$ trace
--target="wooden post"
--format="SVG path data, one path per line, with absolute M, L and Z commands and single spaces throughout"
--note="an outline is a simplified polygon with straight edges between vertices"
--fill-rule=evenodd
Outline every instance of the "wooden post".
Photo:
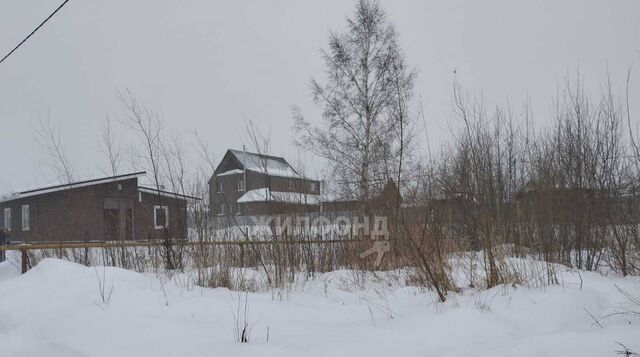
M 240 243 L 239 245 L 240 251 L 240 267 L 243 268 L 244 266 L 244 244 Z
M 21 249 L 21 258 L 22 274 L 26 273 L 28 270 L 28 258 L 27 249 L 23 249 L 25 248 Z
M 6 241 L 6 234 L 4 230 L 5 229 L 0 229 L 0 246 L 3 246 L 7 244 Z M 0 262 L 4 262 L 5 260 L 5 251 L 3 250 L 1 251 L 0 252 Z

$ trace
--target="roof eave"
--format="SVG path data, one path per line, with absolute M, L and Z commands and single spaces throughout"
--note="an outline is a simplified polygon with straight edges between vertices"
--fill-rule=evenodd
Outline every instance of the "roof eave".
M 35 189 L 26 190 L 15 193 L 7 197 L 0 197 L 0 203 L 8 202 L 24 198 L 32 197 L 55 192 L 91 186 L 105 183 L 122 181 L 141 177 L 147 174 L 144 171 L 120 175 L 103 178 L 87 180 L 67 184 L 50 186 L 48 187 L 43 187 Z

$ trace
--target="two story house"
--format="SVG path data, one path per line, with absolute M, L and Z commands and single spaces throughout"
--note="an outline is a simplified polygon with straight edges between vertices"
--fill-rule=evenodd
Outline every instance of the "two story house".
M 320 210 L 320 202 L 321 182 L 304 176 L 297 172 L 284 158 L 275 156 L 230 149 L 226 153 L 214 172 L 209 182 L 210 202 L 210 212 L 216 216 L 239 215 L 262 215 L 279 214 L 295 212 L 311 212 Z

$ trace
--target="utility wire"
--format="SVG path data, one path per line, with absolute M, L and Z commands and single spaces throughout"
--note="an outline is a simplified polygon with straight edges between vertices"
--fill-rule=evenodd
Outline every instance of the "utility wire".
M 49 20 L 65 5 L 70 1 L 66 0 L 39 25 L 25 38 L 12 50 L 0 60 L 0 64 L 3 62 L 11 55 L 20 47 L 33 35 Z

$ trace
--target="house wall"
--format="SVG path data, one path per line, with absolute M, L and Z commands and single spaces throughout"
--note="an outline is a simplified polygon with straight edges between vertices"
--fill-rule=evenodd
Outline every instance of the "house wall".
M 209 201 L 210 213 L 215 216 L 221 214 L 221 205 L 227 201 L 229 206 L 235 206 L 235 203 L 242 193 L 238 193 L 234 185 L 235 185 L 239 175 L 217 176 L 219 173 L 242 168 L 239 162 L 231 155 L 227 154 L 223 159 L 214 172 L 213 175 L 209 181 Z M 223 192 L 219 192 L 218 187 L 219 182 L 223 184 Z
M 174 240 L 181 240 L 187 238 L 187 224 L 186 219 L 187 203 L 185 200 L 144 192 L 140 192 L 135 206 L 136 220 L 136 239 L 141 240 L 160 240 L 168 238 Z M 169 211 L 169 223 L 167 229 L 156 229 L 154 219 L 154 206 L 167 206 Z
M 137 178 L 57 191 L 0 203 L 0 227 L 4 228 L 4 208 L 11 208 L 12 221 L 8 238 L 11 242 L 35 242 L 100 241 L 108 239 L 105 234 L 104 211 L 105 199 L 113 199 L 131 202 L 133 209 L 133 239 L 139 240 L 150 239 L 162 239 L 166 237 L 164 231 L 154 229 L 153 208 L 158 202 L 156 194 L 138 193 Z M 160 203 L 169 207 L 169 228 L 167 232 L 172 239 L 185 239 L 187 235 L 186 218 L 186 200 L 163 197 Z M 22 205 L 29 205 L 29 231 L 21 231 Z
M 8 240 L 15 242 L 73 241 L 90 241 L 103 239 L 104 226 L 103 221 L 103 212 L 104 198 L 132 199 L 136 197 L 137 187 L 137 179 L 131 179 L 57 191 L 0 203 L 0 213 L 6 208 L 11 208 L 12 220 Z M 29 205 L 30 224 L 29 231 L 21 231 L 22 213 L 21 205 Z M 4 213 L 0 218 L 0 224 L 4 225 Z

